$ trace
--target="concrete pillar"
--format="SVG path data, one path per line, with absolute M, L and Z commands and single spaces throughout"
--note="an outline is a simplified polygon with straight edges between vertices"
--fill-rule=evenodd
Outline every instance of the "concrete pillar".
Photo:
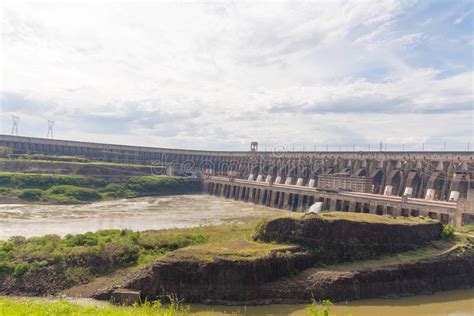
M 240 193 L 241 187 L 239 186 L 235 186 L 234 196 L 234 200 L 240 200 Z
M 256 181 L 258 182 L 262 182 L 263 177 L 260 173 L 257 177 Z
M 393 207 L 393 213 L 392 215 L 396 217 L 402 216 L 401 215 L 401 208 L 399 207 Z
M 248 202 L 254 202 L 254 190 L 253 188 L 249 188 L 248 198 Z
M 283 203 L 282 205 L 283 209 L 288 210 L 290 210 L 290 198 L 289 200 L 290 194 L 286 192 L 284 194 Z
M 450 192 L 449 201 L 457 201 L 459 199 L 460 193 L 459 191 L 454 191 L 454 190 Z
M 248 179 L 248 181 L 254 181 L 254 175 L 253 174 L 249 174 Z
M 271 197 L 271 199 L 270 206 L 276 208 L 278 208 L 278 202 L 277 197 L 280 198 L 281 198 L 281 193 L 280 193 L 276 191 L 274 191 Z
M 408 196 L 412 196 L 413 192 L 413 188 L 411 187 L 406 187 L 404 191 L 404 194 L 402 195 Z
M 386 185 L 384 192 L 385 197 L 386 196 L 388 196 L 392 195 L 393 188 L 394 187 L 390 185 Z
M 470 213 L 474 212 L 474 188 L 469 188 L 467 194 L 467 202 L 466 200 L 464 211 L 468 213 Z
M 462 216 L 464 210 L 468 201 L 466 200 L 458 200 L 457 203 L 456 211 L 454 216 L 453 223 L 455 227 L 461 227 L 463 223 Z M 452 215 L 451 217 L 450 215 L 450 221 L 451 219 Z
M 249 198 L 250 200 L 249 196 L 251 189 L 252 188 L 247 187 L 246 189 L 245 187 L 244 196 L 244 201 L 246 202 L 250 201 Z
M 315 187 L 315 179 L 310 179 L 308 185 L 307 186 L 312 188 Z
M 427 189 L 425 197 L 425 200 L 434 200 L 435 194 L 435 190 L 433 189 Z
M 292 177 L 287 177 L 285 181 L 285 185 L 291 185 L 292 181 Z
M 296 185 L 299 186 L 303 186 L 303 178 L 298 178 L 297 181 Z
M 355 212 L 355 208 L 356 202 L 354 201 L 349 201 L 349 207 L 348 211 L 351 212 Z
M 282 180 L 281 176 L 277 176 L 274 182 L 274 184 L 281 184 L 281 180 Z
M 258 204 L 263 205 L 265 204 L 265 192 L 267 192 L 267 190 L 261 189 L 260 192 Z
M 336 207 L 337 199 L 335 198 L 333 198 L 330 200 L 329 211 L 336 211 Z
M 377 204 L 375 203 L 369 203 L 369 210 L 370 214 L 377 214 Z
M 265 180 L 266 183 L 270 184 L 272 180 L 272 176 L 270 175 L 268 175 Z
M 240 187 L 239 192 L 239 200 L 243 201 L 245 198 L 245 187 Z
M 296 211 L 300 212 L 303 211 L 303 202 L 304 196 L 299 194 L 298 195 L 298 200 L 296 206 Z
M 276 193 L 271 190 L 267 190 L 267 194 L 266 198 L 265 205 L 271 207 L 272 205 L 272 196 Z

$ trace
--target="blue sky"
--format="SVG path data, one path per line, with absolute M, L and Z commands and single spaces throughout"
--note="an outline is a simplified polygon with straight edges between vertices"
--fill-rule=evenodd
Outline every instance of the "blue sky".
M 10 134 L 12 114 L 19 116 L 19 135 L 46 137 L 48 120 L 54 120 L 56 138 L 165 147 L 215 149 L 248 149 L 251 140 L 258 140 L 262 146 L 284 146 L 299 149 L 325 148 L 327 143 L 334 148 L 366 148 L 370 142 L 373 148 L 382 140 L 390 149 L 411 148 L 439 150 L 446 142 L 448 150 L 465 149 L 467 141 L 473 143 L 473 1 L 444 1 L 232 2 L 199 3 L 143 2 L 139 4 L 85 1 L 80 4 L 6 2 L 2 4 L 1 77 L 0 85 L 1 99 L 0 132 Z

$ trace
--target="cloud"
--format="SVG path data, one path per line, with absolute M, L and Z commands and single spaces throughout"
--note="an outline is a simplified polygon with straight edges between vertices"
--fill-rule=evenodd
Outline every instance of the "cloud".
M 12 113 L 21 116 L 20 133 L 43 136 L 46 119 L 54 119 L 57 137 L 120 143 L 211 149 L 247 149 L 249 142 L 256 139 L 265 144 L 364 143 L 385 139 L 400 142 L 437 136 L 441 132 L 430 128 L 435 124 L 443 125 L 442 131 L 448 133 L 448 125 L 460 143 L 472 138 L 472 64 L 472 31 L 461 29 L 442 17 L 444 9 L 455 10 L 456 6 L 438 9 L 433 5 L 413 1 L 353 2 L 291 2 L 157 3 L 7 4 L 3 7 L 1 60 L 2 76 L 1 120 L 3 133 L 8 133 Z
M 463 22 L 465 18 L 469 16 L 471 14 L 473 10 L 472 9 L 468 11 L 459 17 L 455 19 L 454 24 L 459 24 Z

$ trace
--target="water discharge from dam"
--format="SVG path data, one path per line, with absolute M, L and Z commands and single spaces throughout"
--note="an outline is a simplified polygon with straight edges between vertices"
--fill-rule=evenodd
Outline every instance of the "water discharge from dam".
M 146 230 L 191 227 L 206 225 L 212 225 L 247 222 L 282 211 L 269 208 L 262 206 L 204 195 L 180 195 L 176 196 L 154 197 L 115 200 L 82 205 L 49 205 L 27 204 L 0 204 L 0 241 L 16 235 L 28 237 L 50 234 L 56 234 L 61 236 L 105 229 L 121 229 Z

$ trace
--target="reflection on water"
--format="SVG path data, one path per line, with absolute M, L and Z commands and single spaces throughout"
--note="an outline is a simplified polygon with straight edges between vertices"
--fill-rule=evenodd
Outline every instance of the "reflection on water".
M 421 295 L 396 299 L 372 299 L 343 303 L 339 303 L 332 307 L 331 311 L 337 315 L 368 316 L 419 316 L 417 315 L 436 316 L 446 315 L 455 316 L 463 316 L 474 315 L 474 289 L 460 290 L 440 292 L 430 295 Z M 278 315 L 307 316 L 306 305 L 266 305 L 241 307 L 231 306 L 220 306 L 192 305 L 192 311 L 205 316 L 205 311 L 211 310 L 216 311 L 211 315 L 216 315 L 243 314 L 247 316 L 260 315 Z
M 252 204 L 204 195 L 178 195 L 180 196 L 151 197 L 132 199 L 125 199 L 82 205 L 60 205 L 6 204 L 0 205 L 0 241 L 15 235 L 28 236 L 38 236 L 48 234 L 64 235 L 70 233 L 78 233 L 102 229 L 119 228 L 126 228 L 136 230 L 160 229 L 243 222 L 264 216 L 273 214 L 280 211 Z
M 433 316 L 466 316 L 474 315 L 474 289 L 467 290 L 459 290 L 440 292 L 430 295 L 421 295 L 396 299 L 370 299 L 345 303 L 338 303 L 330 309 L 332 312 L 339 316 L 416 316 L 420 315 Z M 207 316 L 232 315 L 258 316 L 263 315 L 279 315 L 302 316 L 309 316 L 306 310 L 306 305 L 302 304 L 296 305 L 288 305 L 282 304 L 251 306 L 224 306 L 191 304 L 191 315 Z M 111 304 L 107 302 L 84 298 L 65 298 L 70 302 L 85 306 L 110 306 Z M 29 300 L 54 302 L 58 300 L 57 298 L 26 298 Z

